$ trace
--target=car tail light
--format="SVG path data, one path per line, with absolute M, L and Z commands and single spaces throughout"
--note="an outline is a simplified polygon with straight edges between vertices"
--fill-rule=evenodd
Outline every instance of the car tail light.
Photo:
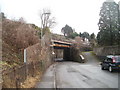
M 116 62 L 116 58 L 114 56 L 112 59 L 113 64 L 114 63 Z

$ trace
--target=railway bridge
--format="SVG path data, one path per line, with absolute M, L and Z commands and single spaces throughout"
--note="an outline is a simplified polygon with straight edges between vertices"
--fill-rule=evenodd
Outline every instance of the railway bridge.
M 58 49 L 63 50 L 63 60 L 71 60 L 71 56 L 73 56 L 71 54 L 72 50 L 71 49 L 73 44 L 72 43 L 64 42 L 65 41 L 52 40 L 52 45 L 51 45 L 54 49 L 54 51 Z

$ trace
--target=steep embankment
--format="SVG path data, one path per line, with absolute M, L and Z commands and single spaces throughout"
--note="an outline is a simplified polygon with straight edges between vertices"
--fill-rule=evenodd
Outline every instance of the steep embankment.
M 3 41 L 2 46 L 2 60 L 1 64 L 2 64 L 4 70 L 7 70 L 5 69 L 15 66 L 17 66 L 23 63 L 19 61 L 21 60 L 19 59 L 23 59 L 20 57 L 23 57 L 19 55 L 21 54 L 16 53 L 15 49 L 13 49 L 15 48 L 11 46 Z
M 32 27 L 32 26 L 22 22 L 9 20 L 7 19 L 3 19 L 2 32 L 2 62 L 0 62 L 0 65 L 1 63 L 4 67 L 5 70 L 6 68 L 20 65 L 23 63 L 23 52 L 24 48 L 28 48 L 27 47 L 35 44 L 39 42 L 39 36 L 38 38 L 36 30 Z

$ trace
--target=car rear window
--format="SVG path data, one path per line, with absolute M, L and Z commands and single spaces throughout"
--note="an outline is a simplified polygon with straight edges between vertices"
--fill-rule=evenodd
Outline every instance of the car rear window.
M 120 57 L 116 57 L 116 62 L 120 62 Z

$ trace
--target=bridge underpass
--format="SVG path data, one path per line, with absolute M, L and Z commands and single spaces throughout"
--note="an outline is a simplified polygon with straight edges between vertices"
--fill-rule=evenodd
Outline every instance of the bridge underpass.
M 55 59 L 60 59 L 60 58 L 64 60 L 70 60 L 68 61 L 72 60 L 71 57 L 71 51 L 72 43 L 65 42 L 56 40 L 52 40 L 52 46 L 54 50 L 53 50 L 55 54 Z M 62 55 L 61 56 L 61 54 L 62 54 Z M 59 56 L 60 56 L 60 57 L 59 58 Z

